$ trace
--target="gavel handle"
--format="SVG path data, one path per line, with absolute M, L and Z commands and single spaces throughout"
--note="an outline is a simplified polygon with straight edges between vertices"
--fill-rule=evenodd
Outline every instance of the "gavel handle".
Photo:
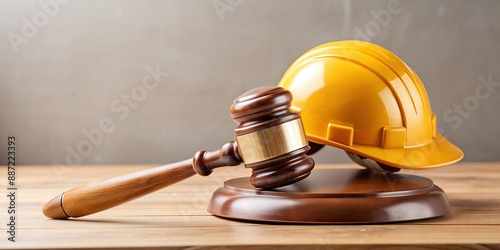
M 76 187 L 57 196 L 51 200 L 44 206 L 42 210 L 45 216 L 55 219 L 63 219 L 71 217 L 79 217 L 99 212 L 137 198 L 166 187 L 188 178 L 196 174 L 205 175 L 209 175 L 213 168 L 224 166 L 235 166 L 241 164 L 241 158 L 238 153 L 236 142 L 228 142 L 220 150 L 213 152 L 198 151 L 192 159 L 127 174 Z

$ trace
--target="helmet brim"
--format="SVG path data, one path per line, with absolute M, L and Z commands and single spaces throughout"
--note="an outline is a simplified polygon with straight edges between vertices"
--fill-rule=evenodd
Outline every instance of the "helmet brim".
M 416 170 L 435 168 L 455 163 L 459 161 L 463 158 L 463 154 L 462 150 L 455 146 L 444 137 L 439 134 L 437 134 L 436 138 L 429 143 L 421 146 L 408 148 L 395 149 L 391 149 L 355 144 L 348 146 L 337 142 L 331 141 L 312 135 L 307 135 L 309 141 L 316 143 L 332 146 L 372 159 L 376 161 L 396 168 Z

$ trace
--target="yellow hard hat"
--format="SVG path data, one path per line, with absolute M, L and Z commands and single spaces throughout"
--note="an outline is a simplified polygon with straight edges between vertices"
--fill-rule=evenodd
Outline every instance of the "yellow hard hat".
M 415 72 L 393 53 L 377 45 L 361 41 L 338 41 L 320 45 L 308 51 L 296 60 L 288 69 L 278 85 L 293 93 L 292 109 L 300 113 L 309 142 L 333 146 L 355 154 L 395 168 L 412 169 L 422 169 L 438 167 L 459 161 L 463 156 L 463 152 L 436 131 L 436 115 L 432 112 L 425 88 Z

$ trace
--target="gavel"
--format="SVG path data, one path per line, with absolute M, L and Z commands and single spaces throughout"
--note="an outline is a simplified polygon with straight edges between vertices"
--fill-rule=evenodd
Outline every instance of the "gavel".
M 197 151 L 192 159 L 182 161 L 106 179 L 74 188 L 57 196 L 44 205 L 43 212 L 45 216 L 55 219 L 63 219 L 71 217 L 79 217 L 95 213 L 121 204 L 161 189 L 197 174 L 207 176 L 211 174 L 213 169 L 224 166 L 236 166 L 242 163 L 248 168 L 252 169 L 250 181 L 255 188 L 270 189 L 291 184 L 306 178 L 314 167 L 314 161 L 305 155 L 310 149 L 299 114 L 290 111 L 292 96 L 290 92 L 280 87 L 273 86 L 256 88 L 245 93 L 234 100 L 230 110 L 231 117 L 238 125 L 235 130 L 236 142 L 232 141 L 227 143 L 215 152 Z

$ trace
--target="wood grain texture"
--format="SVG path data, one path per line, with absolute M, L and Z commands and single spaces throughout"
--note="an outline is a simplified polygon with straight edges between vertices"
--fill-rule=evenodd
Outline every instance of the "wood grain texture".
M 212 173 L 212 169 L 225 166 L 236 166 L 242 163 L 236 150 L 237 146 L 235 142 L 228 142 L 219 150 L 211 152 L 200 150 L 190 159 L 174 163 L 133 172 L 82 185 L 62 193 L 49 201 L 42 209 L 45 216 L 55 219 L 64 219 L 70 217 L 79 217 L 102 211 L 148 194 L 171 185 L 195 175 L 197 173 L 201 175 L 206 176 Z
M 500 163 L 462 163 L 453 166 L 423 171 L 401 171 L 406 174 L 420 175 L 431 179 L 447 193 L 452 210 L 451 214 L 440 218 L 403 223 L 371 225 L 291 225 L 246 223 L 222 219 L 211 215 L 206 210 L 211 194 L 230 178 L 250 176 L 250 170 L 242 167 L 216 169 L 209 177 L 195 176 L 175 185 L 106 211 L 78 219 L 64 220 L 45 219 L 41 211 L 42 205 L 56 194 L 75 186 L 95 180 L 153 167 L 128 165 L 98 166 L 79 166 L 70 168 L 59 181 L 54 166 L 18 166 L 18 214 L 17 243 L 8 242 L 6 233 L 0 234 L 0 249 L 22 248 L 29 249 L 77 248 L 84 249 L 120 248 L 135 249 L 143 248 L 158 249 L 168 248 L 176 249 L 257 249 L 351 249 L 366 245 L 370 249 L 399 249 L 403 247 L 413 249 L 500 249 Z M 315 168 L 359 168 L 354 165 L 319 165 Z M 0 231 L 5 232 L 5 212 L 1 212 L 0 217 Z M 5 199 L 1 199 L 0 211 L 6 208 Z M 5 190 L 6 185 L 2 184 L 1 188 Z
M 196 173 L 191 164 L 192 160 L 187 160 L 181 162 L 127 174 L 109 178 L 110 179 L 101 180 L 77 187 L 65 192 L 51 200 L 48 205 L 56 203 L 59 207 L 64 206 L 64 211 L 62 215 L 58 216 L 50 216 L 54 214 L 45 212 L 50 209 L 44 209 L 45 215 L 51 218 L 79 217 L 94 213 L 119 205 L 128 201 L 150 193 L 193 176 Z

